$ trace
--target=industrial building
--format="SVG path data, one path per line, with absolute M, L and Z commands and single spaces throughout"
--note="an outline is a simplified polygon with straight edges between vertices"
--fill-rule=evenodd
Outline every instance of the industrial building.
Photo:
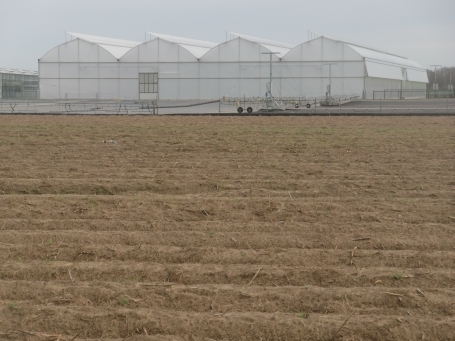
M 4 68 L 0 68 L 0 99 L 26 100 L 39 99 L 39 89 L 38 72 L 34 71 L 20 70 Z
M 329 90 L 332 96 L 353 95 L 362 98 L 373 98 L 373 91 L 402 90 L 401 97 L 425 97 L 425 91 L 428 80 L 426 71 L 417 63 L 404 57 L 323 35 L 312 35 L 309 40 L 297 46 L 227 31 L 225 43 L 215 43 L 149 32 L 145 42 L 128 41 L 74 33 L 67 33 L 72 39 L 47 52 L 39 61 L 40 95 L 42 99 L 114 99 L 137 100 L 165 99 L 174 100 L 201 99 L 218 99 L 224 97 L 264 97 L 268 90 L 267 85 L 270 75 L 270 57 L 273 73 L 272 92 L 275 97 L 316 97 L 325 96 Z

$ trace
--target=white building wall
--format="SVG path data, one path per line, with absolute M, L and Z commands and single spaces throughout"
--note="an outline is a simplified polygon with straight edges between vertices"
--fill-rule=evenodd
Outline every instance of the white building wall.
M 419 82 L 403 81 L 402 85 L 402 89 L 405 90 L 418 90 L 420 91 L 425 90 L 426 92 L 426 84 L 424 83 Z
M 404 81 L 402 85 L 402 89 L 407 90 L 402 92 L 402 97 L 405 98 L 426 98 L 427 90 L 426 83 L 419 82 L 405 81 Z
M 387 92 L 379 93 L 380 91 L 387 90 L 397 90 L 401 89 L 402 81 L 393 79 L 378 78 L 370 77 L 366 77 L 365 82 L 365 89 L 366 99 L 373 99 L 373 91 L 377 91 L 377 92 L 374 98 L 377 99 L 381 98 L 384 99 L 397 98 L 398 91 L 395 93 L 391 92 Z
M 426 98 L 426 83 L 416 82 L 403 81 L 390 79 L 367 77 L 366 80 L 366 99 L 380 99 L 378 98 L 387 99 L 393 99 L 406 98 Z M 375 95 L 372 91 L 376 91 Z

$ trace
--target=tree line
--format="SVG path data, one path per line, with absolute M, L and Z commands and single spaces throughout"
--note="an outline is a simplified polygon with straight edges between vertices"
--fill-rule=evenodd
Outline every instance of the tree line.
M 438 89 L 447 89 L 449 84 L 455 85 L 455 67 L 440 67 L 436 69 L 436 74 L 434 70 L 427 69 L 427 73 L 429 81 L 429 89 L 432 89 L 434 83 L 438 84 Z M 436 75 L 436 79 L 435 78 Z

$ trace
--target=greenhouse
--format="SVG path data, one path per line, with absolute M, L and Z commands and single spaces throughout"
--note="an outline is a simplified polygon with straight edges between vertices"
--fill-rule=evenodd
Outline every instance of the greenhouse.
M 30 100 L 39 98 L 38 73 L 35 71 L 21 70 L 4 68 L 0 68 L 0 99 Z
M 129 41 L 68 32 L 71 39 L 47 52 L 39 61 L 40 97 L 46 99 L 111 99 L 144 100 L 162 99 L 177 100 L 200 99 L 218 99 L 224 97 L 263 97 L 270 92 L 276 97 L 319 97 L 327 95 L 354 96 L 361 98 L 373 98 L 373 91 L 400 91 L 400 97 L 425 97 L 425 91 L 428 80 L 426 71 L 417 63 L 404 57 L 324 35 L 315 36 L 302 44 L 296 45 L 229 32 L 225 42 L 216 43 L 149 32 L 145 42 Z M 272 87 L 268 86 L 271 70 L 273 75 Z

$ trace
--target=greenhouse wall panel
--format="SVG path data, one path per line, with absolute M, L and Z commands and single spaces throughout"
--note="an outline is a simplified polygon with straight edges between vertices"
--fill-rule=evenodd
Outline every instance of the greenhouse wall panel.
M 59 77 L 63 79 L 68 78 L 74 79 L 78 79 L 79 77 L 79 64 L 77 63 L 61 63 L 59 64 L 60 68 Z M 96 72 L 96 77 L 98 74 L 98 68 L 94 71 Z

